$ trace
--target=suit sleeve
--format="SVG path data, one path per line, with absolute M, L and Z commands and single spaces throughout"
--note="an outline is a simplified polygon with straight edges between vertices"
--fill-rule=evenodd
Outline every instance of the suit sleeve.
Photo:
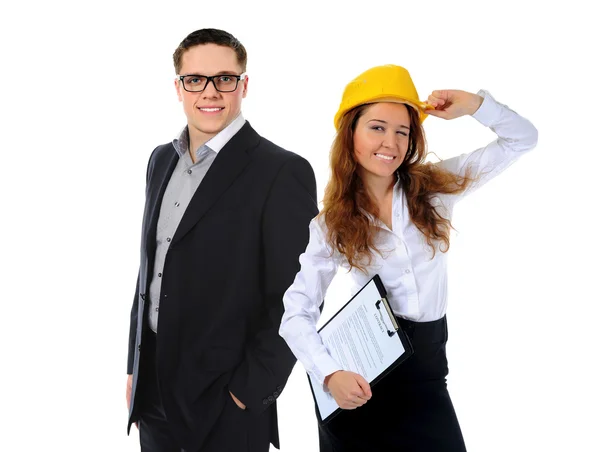
M 244 360 L 235 370 L 229 384 L 230 391 L 243 402 L 250 411 L 262 412 L 280 395 L 296 362 L 296 358 L 278 332 L 283 314 L 283 295 L 293 282 L 296 275 L 300 268 L 299 257 L 306 248 L 309 238 L 309 223 L 318 213 L 316 198 L 316 183 L 313 169 L 307 161 L 299 156 L 294 156 L 283 165 L 270 191 L 262 218 L 262 230 L 264 265 L 262 270 L 265 299 L 264 310 L 258 332 L 246 348 Z
M 135 347 L 137 328 L 138 309 L 139 291 L 139 271 L 138 274 L 138 279 L 136 284 L 136 288 L 130 315 L 129 345 L 128 351 L 127 370 L 127 374 L 133 374 L 133 370 L 135 351 Z

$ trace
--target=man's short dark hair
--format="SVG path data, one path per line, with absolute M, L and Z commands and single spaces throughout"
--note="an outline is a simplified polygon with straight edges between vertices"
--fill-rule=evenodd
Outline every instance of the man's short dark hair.
M 205 28 L 190 33 L 178 46 L 173 55 L 173 60 L 176 72 L 178 75 L 181 68 L 183 54 L 187 50 L 194 46 L 206 44 L 214 44 L 231 48 L 235 51 L 238 62 L 244 72 L 246 71 L 247 57 L 246 50 L 239 40 L 229 33 L 220 29 Z

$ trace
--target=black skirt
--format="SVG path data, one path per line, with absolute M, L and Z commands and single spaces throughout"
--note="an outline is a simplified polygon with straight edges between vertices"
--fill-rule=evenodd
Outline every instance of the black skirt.
M 448 370 L 446 355 L 447 329 L 446 316 L 439 320 L 431 322 L 414 322 L 398 318 L 399 323 L 413 344 L 414 354 L 396 368 L 372 388 L 372 398 L 363 406 L 353 410 L 344 410 L 328 423 L 319 426 L 320 452 L 375 452 L 379 451 L 428 452 L 465 452 L 466 450 L 460 427 L 446 385 Z

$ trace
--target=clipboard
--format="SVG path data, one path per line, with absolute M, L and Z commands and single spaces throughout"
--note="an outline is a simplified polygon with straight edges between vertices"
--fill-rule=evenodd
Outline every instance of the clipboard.
M 414 350 L 410 341 L 398 324 L 387 299 L 387 293 L 379 276 L 376 274 L 341 308 L 318 331 L 330 353 L 345 370 L 350 370 L 362 375 L 372 387 L 384 378 L 395 368 L 412 355 Z M 307 374 L 313 397 L 318 421 L 324 425 L 343 411 L 328 392 L 324 391 L 323 386 Z M 345 356 L 348 352 L 351 356 Z

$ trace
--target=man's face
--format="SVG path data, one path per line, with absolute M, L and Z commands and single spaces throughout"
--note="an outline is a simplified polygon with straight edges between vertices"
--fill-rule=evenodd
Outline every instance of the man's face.
M 200 92 L 189 92 L 184 89 L 183 83 L 177 77 L 175 84 L 179 100 L 183 103 L 184 111 L 187 118 L 189 131 L 192 136 L 198 134 L 207 140 L 213 137 L 231 123 L 240 112 L 242 100 L 246 95 L 248 82 L 247 78 L 240 80 L 234 92 L 218 92 L 213 82 L 209 82 L 204 90 Z M 236 76 L 242 73 L 235 51 L 228 47 L 211 44 L 204 44 L 190 48 L 183 54 L 181 67 L 179 75 L 211 76 L 218 75 L 229 75 Z M 200 89 L 204 83 L 202 78 L 191 77 L 186 79 L 189 83 L 186 87 L 200 83 Z M 235 79 L 225 77 L 220 79 L 223 85 L 232 82 L 235 87 Z M 216 77 L 214 81 L 219 85 Z

